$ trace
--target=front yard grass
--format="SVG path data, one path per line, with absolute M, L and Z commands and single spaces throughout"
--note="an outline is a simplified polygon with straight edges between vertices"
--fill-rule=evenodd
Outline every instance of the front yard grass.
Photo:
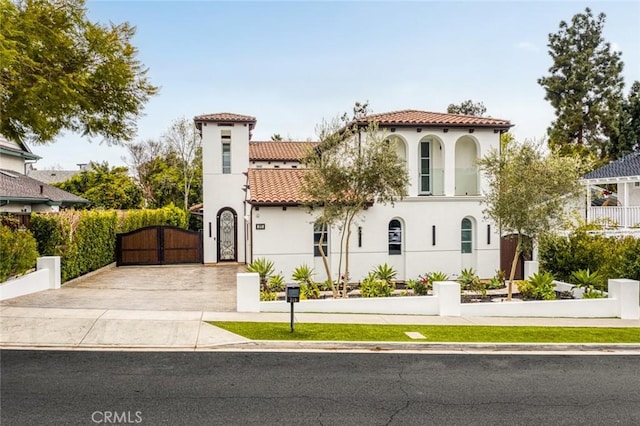
M 295 332 L 290 333 L 290 323 L 234 322 L 211 321 L 210 324 L 253 340 L 340 341 L 405 342 L 475 342 L 498 343 L 640 343 L 640 328 L 561 327 L 509 326 L 456 326 L 422 325 L 381 325 L 359 324 L 309 323 L 294 323 Z M 425 339 L 415 340 L 407 336 L 404 332 L 418 332 L 425 336 Z

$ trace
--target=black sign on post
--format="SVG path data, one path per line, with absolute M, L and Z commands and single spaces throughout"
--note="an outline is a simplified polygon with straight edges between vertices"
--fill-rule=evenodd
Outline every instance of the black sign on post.
M 290 303 L 291 308 L 290 313 L 291 311 L 290 318 L 290 331 L 294 333 L 294 303 L 299 302 L 300 296 L 300 288 L 299 284 L 287 284 L 286 289 L 286 299 L 287 303 Z

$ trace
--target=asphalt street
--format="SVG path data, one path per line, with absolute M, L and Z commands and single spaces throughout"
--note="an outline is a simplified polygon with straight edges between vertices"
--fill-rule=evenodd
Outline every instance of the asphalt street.
M 502 355 L 366 353 L 155 352 L 14 351 L 1 351 L 1 425 L 74 425 L 111 424 L 174 425 L 388 425 L 543 425 L 640 425 L 640 357 L 617 355 Z

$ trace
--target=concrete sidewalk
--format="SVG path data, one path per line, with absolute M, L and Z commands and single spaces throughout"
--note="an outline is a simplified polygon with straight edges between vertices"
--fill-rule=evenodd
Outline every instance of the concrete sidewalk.
M 103 309 L 70 309 L 0 306 L 0 348 L 25 348 L 95 350 L 174 350 L 191 351 L 214 350 L 253 350 L 258 351 L 281 350 L 378 351 L 380 350 L 443 352 L 514 352 L 529 351 L 550 353 L 561 352 L 632 353 L 640 355 L 640 344 L 458 344 L 417 341 L 405 343 L 367 342 L 337 342 L 253 341 L 208 324 L 204 321 L 235 321 L 280 322 L 286 327 L 290 320 L 289 313 L 247 313 L 225 312 L 125 310 Z M 570 327 L 635 327 L 640 332 L 640 320 L 602 319 L 532 318 L 460 317 L 393 315 L 323 314 L 299 313 L 295 315 L 295 323 L 343 323 L 429 325 L 557 326 Z

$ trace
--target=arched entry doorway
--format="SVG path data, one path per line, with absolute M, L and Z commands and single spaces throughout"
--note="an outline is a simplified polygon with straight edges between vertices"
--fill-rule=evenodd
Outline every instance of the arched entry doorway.
M 227 207 L 220 209 L 216 217 L 217 223 L 217 256 L 218 262 L 237 262 L 237 214 L 232 208 Z

